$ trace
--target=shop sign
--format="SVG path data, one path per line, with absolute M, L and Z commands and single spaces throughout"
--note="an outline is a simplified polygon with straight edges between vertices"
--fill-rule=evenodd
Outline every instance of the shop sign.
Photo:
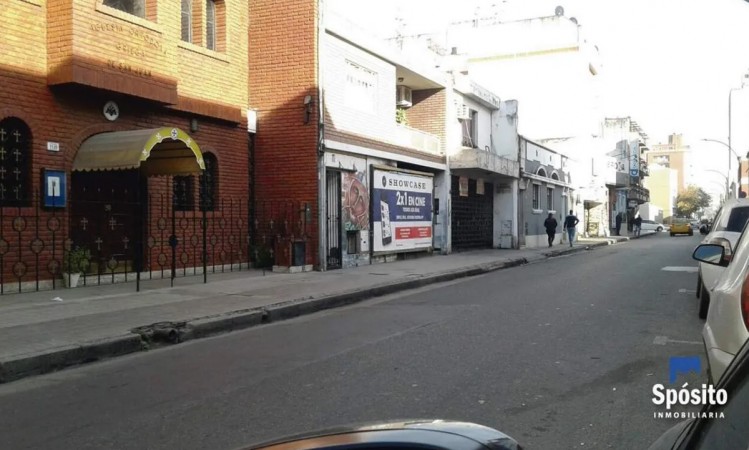
M 433 180 L 432 176 L 427 174 L 421 175 L 397 171 L 393 171 L 374 168 L 373 172 L 372 195 L 372 215 L 374 243 L 373 248 L 375 252 L 381 252 L 410 250 L 422 248 L 426 249 L 432 247 L 433 223 L 432 218 Z

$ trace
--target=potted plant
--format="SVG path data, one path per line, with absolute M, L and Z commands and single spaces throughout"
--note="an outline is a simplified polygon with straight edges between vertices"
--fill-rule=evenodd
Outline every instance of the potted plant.
M 406 112 L 406 110 L 400 107 L 396 108 L 396 123 L 407 126 L 408 124 L 408 120 Z
M 77 286 L 81 273 L 86 270 L 90 263 L 91 256 L 90 252 L 87 248 L 77 246 L 64 254 L 62 272 L 65 286 L 69 288 L 73 288 Z

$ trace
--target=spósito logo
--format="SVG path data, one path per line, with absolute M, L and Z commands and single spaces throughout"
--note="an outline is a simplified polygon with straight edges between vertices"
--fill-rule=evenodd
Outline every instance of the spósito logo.
M 665 405 L 667 412 L 654 412 L 654 418 L 675 418 L 679 419 L 694 418 L 723 418 L 723 412 L 700 412 L 672 411 L 673 407 L 685 407 L 691 405 L 724 405 L 727 401 L 727 392 L 723 389 L 716 389 L 711 385 L 702 383 L 700 388 L 689 389 L 689 383 L 685 382 L 680 388 L 667 388 L 662 384 L 654 385 L 652 391 L 653 396 L 652 400 L 655 405 Z M 670 357 L 669 362 L 669 384 L 677 382 L 679 375 L 693 373 L 697 375 L 701 374 L 701 360 L 699 356 L 692 356 L 688 357 Z

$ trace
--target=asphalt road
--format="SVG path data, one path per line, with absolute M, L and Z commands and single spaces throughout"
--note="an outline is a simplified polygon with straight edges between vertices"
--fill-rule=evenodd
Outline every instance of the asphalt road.
M 689 257 L 700 236 L 671 238 L 665 233 L 632 242 L 409 292 L 271 325 L 140 354 L 0 386 L 0 448 L 99 449 L 207 449 L 234 448 L 260 440 L 351 422 L 404 418 L 445 418 L 471 421 L 497 428 L 516 438 L 528 449 L 604 448 L 626 449 L 645 448 L 676 421 L 653 418 L 652 384 L 668 382 L 668 356 L 703 355 L 694 292 L 697 275 L 678 268 L 697 265 Z M 691 380 L 696 383 L 706 378 L 702 375 Z

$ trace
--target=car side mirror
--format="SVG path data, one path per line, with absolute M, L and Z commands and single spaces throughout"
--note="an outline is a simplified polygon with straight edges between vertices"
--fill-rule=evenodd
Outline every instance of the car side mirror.
M 725 249 L 722 245 L 712 244 L 702 244 L 695 249 L 692 256 L 693 259 L 710 264 L 724 267 L 728 265 L 729 259 L 725 257 Z

